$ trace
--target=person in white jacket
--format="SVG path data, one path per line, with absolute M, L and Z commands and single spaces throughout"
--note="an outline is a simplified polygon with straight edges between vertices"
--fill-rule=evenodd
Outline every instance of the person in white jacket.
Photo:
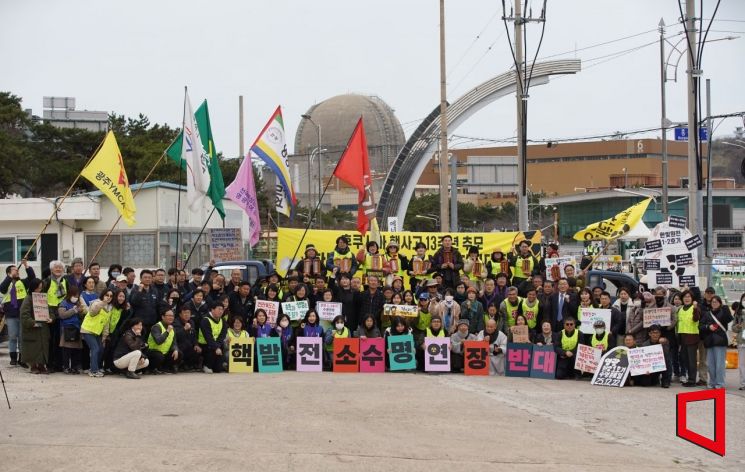
M 508 340 L 506 335 L 497 329 L 497 322 L 493 319 L 489 319 L 486 323 L 485 328 L 477 335 L 477 341 L 485 340 L 489 342 L 489 350 L 490 366 L 489 371 L 490 375 L 496 375 L 505 376 L 505 356 Z
M 457 320 L 456 329 L 450 336 L 451 360 L 451 372 L 462 372 L 464 367 L 463 345 L 464 341 L 471 341 L 477 339 L 475 335 L 469 333 L 470 322 L 466 319 Z

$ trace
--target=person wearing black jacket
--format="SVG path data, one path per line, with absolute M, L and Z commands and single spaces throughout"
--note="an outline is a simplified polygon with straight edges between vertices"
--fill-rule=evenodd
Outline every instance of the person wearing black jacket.
M 173 324 L 175 335 L 175 340 L 179 350 L 182 354 L 179 367 L 181 371 L 196 370 L 201 370 L 201 349 L 197 342 L 197 326 L 194 321 L 189 304 L 184 304 L 179 311 L 179 317 L 175 320 Z
M 251 295 L 251 287 L 248 281 L 241 281 L 238 286 L 238 290 L 230 293 L 229 298 L 229 311 L 232 316 L 239 316 L 243 321 L 243 325 L 247 327 L 251 326 L 253 319 L 254 305 L 255 305 L 254 300 Z
M 132 312 L 132 316 L 138 318 L 142 321 L 143 327 L 142 337 L 147 340 L 151 326 L 159 321 L 158 313 L 159 301 L 162 300 L 158 291 L 152 286 L 153 280 L 153 272 L 147 269 L 143 269 L 140 274 L 141 285 L 133 290 L 130 299 L 130 304 Z
M 557 333 L 555 338 L 554 347 L 557 356 L 556 379 L 564 379 L 573 377 L 578 380 L 581 379 L 581 373 L 574 369 L 575 358 L 580 342 L 580 335 L 579 331 L 576 327 L 576 320 L 572 317 L 566 317 L 563 323 L 564 329 Z
M 379 281 L 378 277 L 372 275 L 368 277 L 368 287 L 363 292 L 354 293 L 356 310 L 356 314 L 354 330 L 358 329 L 360 321 L 368 315 L 372 315 L 375 318 L 376 326 L 381 326 L 383 307 L 385 303 L 385 299 L 382 290 L 378 289 Z
M 130 379 L 139 379 L 140 377 L 136 372 L 136 370 L 148 367 L 149 361 L 145 354 L 148 348 L 146 343 L 142 340 L 143 324 L 142 320 L 138 318 L 132 318 L 127 322 L 127 326 L 120 339 L 114 352 L 114 365 L 120 369 L 127 369 L 126 373 L 126 377 Z
M 355 292 L 351 287 L 351 279 L 346 275 L 342 275 L 337 284 L 334 278 L 329 279 L 329 288 L 332 288 L 334 301 L 338 302 L 342 304 L 342 314 L 344 317 L 346 327 L 352 332 L 358 328 L 360 320 L 358 316 L 356 302 L 355 294 L 361 292 Z
M 611 309 L 611 315 L 610 334 L 617 339 L 614 340 L 614 346 L 619 345 L 623 345 L 623 339 L 626 333 L 626 313 L 611 305 L 611 297 L 608 291 L 603 291 L 600 296 L 600 309 Z
M 204 317 L 201 321 L 198 337 L 198 342 L 204 357 L 204 364 L 203 369 L 205 373 L 218 373 L 223 371 L 223 354 L 222 349 L 227 331 L 227 323 L 223 322 L 222 317 L 224 309 L 223 305 L 216 301 L 211 307 L 209 316 Z
M 549 298 L 550 303 L 543 309 L 544 319 L 551 322 L 553 331 L 557 332 L 561 331 L 565 319 L 569 317 L 575 318 L 579 305 L 579 301 L 576 291 L 570 290 L 567 278 L 561 278 L 557 283 L 557 289 Z
M 29 290 L 30 282 L 36 277 L 33 269 L 29 267 L 26 259 L 22 259 L 21 265 L 26 268 L 27 276 L 23 281 L 20 277 L 18 268 L 12 264 L 6 268 L 6 277 L 0 285 L 0 293 L 5 294 L 2 300 L 2 306 L 6 322 L 8 326 L 10 365 L 12 366 L 24 363 L 19 358 L 19 352 L 21 328 L 20 317 L 20 309 L 21 305 Z
M 728 324 L 733 321 L 733 317 L 728 306 L 724 304 L 719 296 L 715 295 L 709 300 L 710 310 L 705 311 L 699 323 L 699 328 L 703 339 L 703 343 L 706 350 L 707 363 L 709 376 L 708 379 L 708 388 L 725 388 L 725 369 L 726 353 L 729 342 L 727 331 Z
M 460 280 L 460 272 L 463 268 L 463 259 L 461 253 L 452 245 L 453 239 L 449 234 L 442 237 L 442 245 L 431 258 L 432 264 L 432 268 L 442 275 L 443 283 L 443 288 L 455 288 L 455 284 Z

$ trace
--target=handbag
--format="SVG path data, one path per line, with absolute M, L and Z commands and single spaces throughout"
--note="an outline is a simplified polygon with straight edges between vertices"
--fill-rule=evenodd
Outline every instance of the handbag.
M 65 326 L 63 329 L 63 338 L 65 342 L 76 342 L 80 341 L 80 332 L 78 328 L 74 326 Z

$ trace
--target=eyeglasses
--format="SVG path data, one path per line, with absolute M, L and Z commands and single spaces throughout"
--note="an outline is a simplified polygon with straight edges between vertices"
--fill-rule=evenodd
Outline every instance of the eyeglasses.
M 565 326 L 568 327 L 574 326 L 574 323 L 566 323 Z

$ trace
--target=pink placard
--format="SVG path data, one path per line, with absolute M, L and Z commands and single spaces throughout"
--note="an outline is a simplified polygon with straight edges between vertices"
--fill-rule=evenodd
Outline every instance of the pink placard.
M 424 354 L 425 358 L 425 371 L 430 372 L 449 372 L 451 369 L 450 342 L 450 338 L 445 338 L 429 337 L 425 339 L 425 350 Z
M 360 341 L 360 373 L 381 373 L 385 372 L 385 343 L 383 338 L 362 338 Z
M 318 337 L 298 337 L 296 345 L 296 370 L 302 372 L 321 372 L 323 367 L 322 356 L 322 338 Z

